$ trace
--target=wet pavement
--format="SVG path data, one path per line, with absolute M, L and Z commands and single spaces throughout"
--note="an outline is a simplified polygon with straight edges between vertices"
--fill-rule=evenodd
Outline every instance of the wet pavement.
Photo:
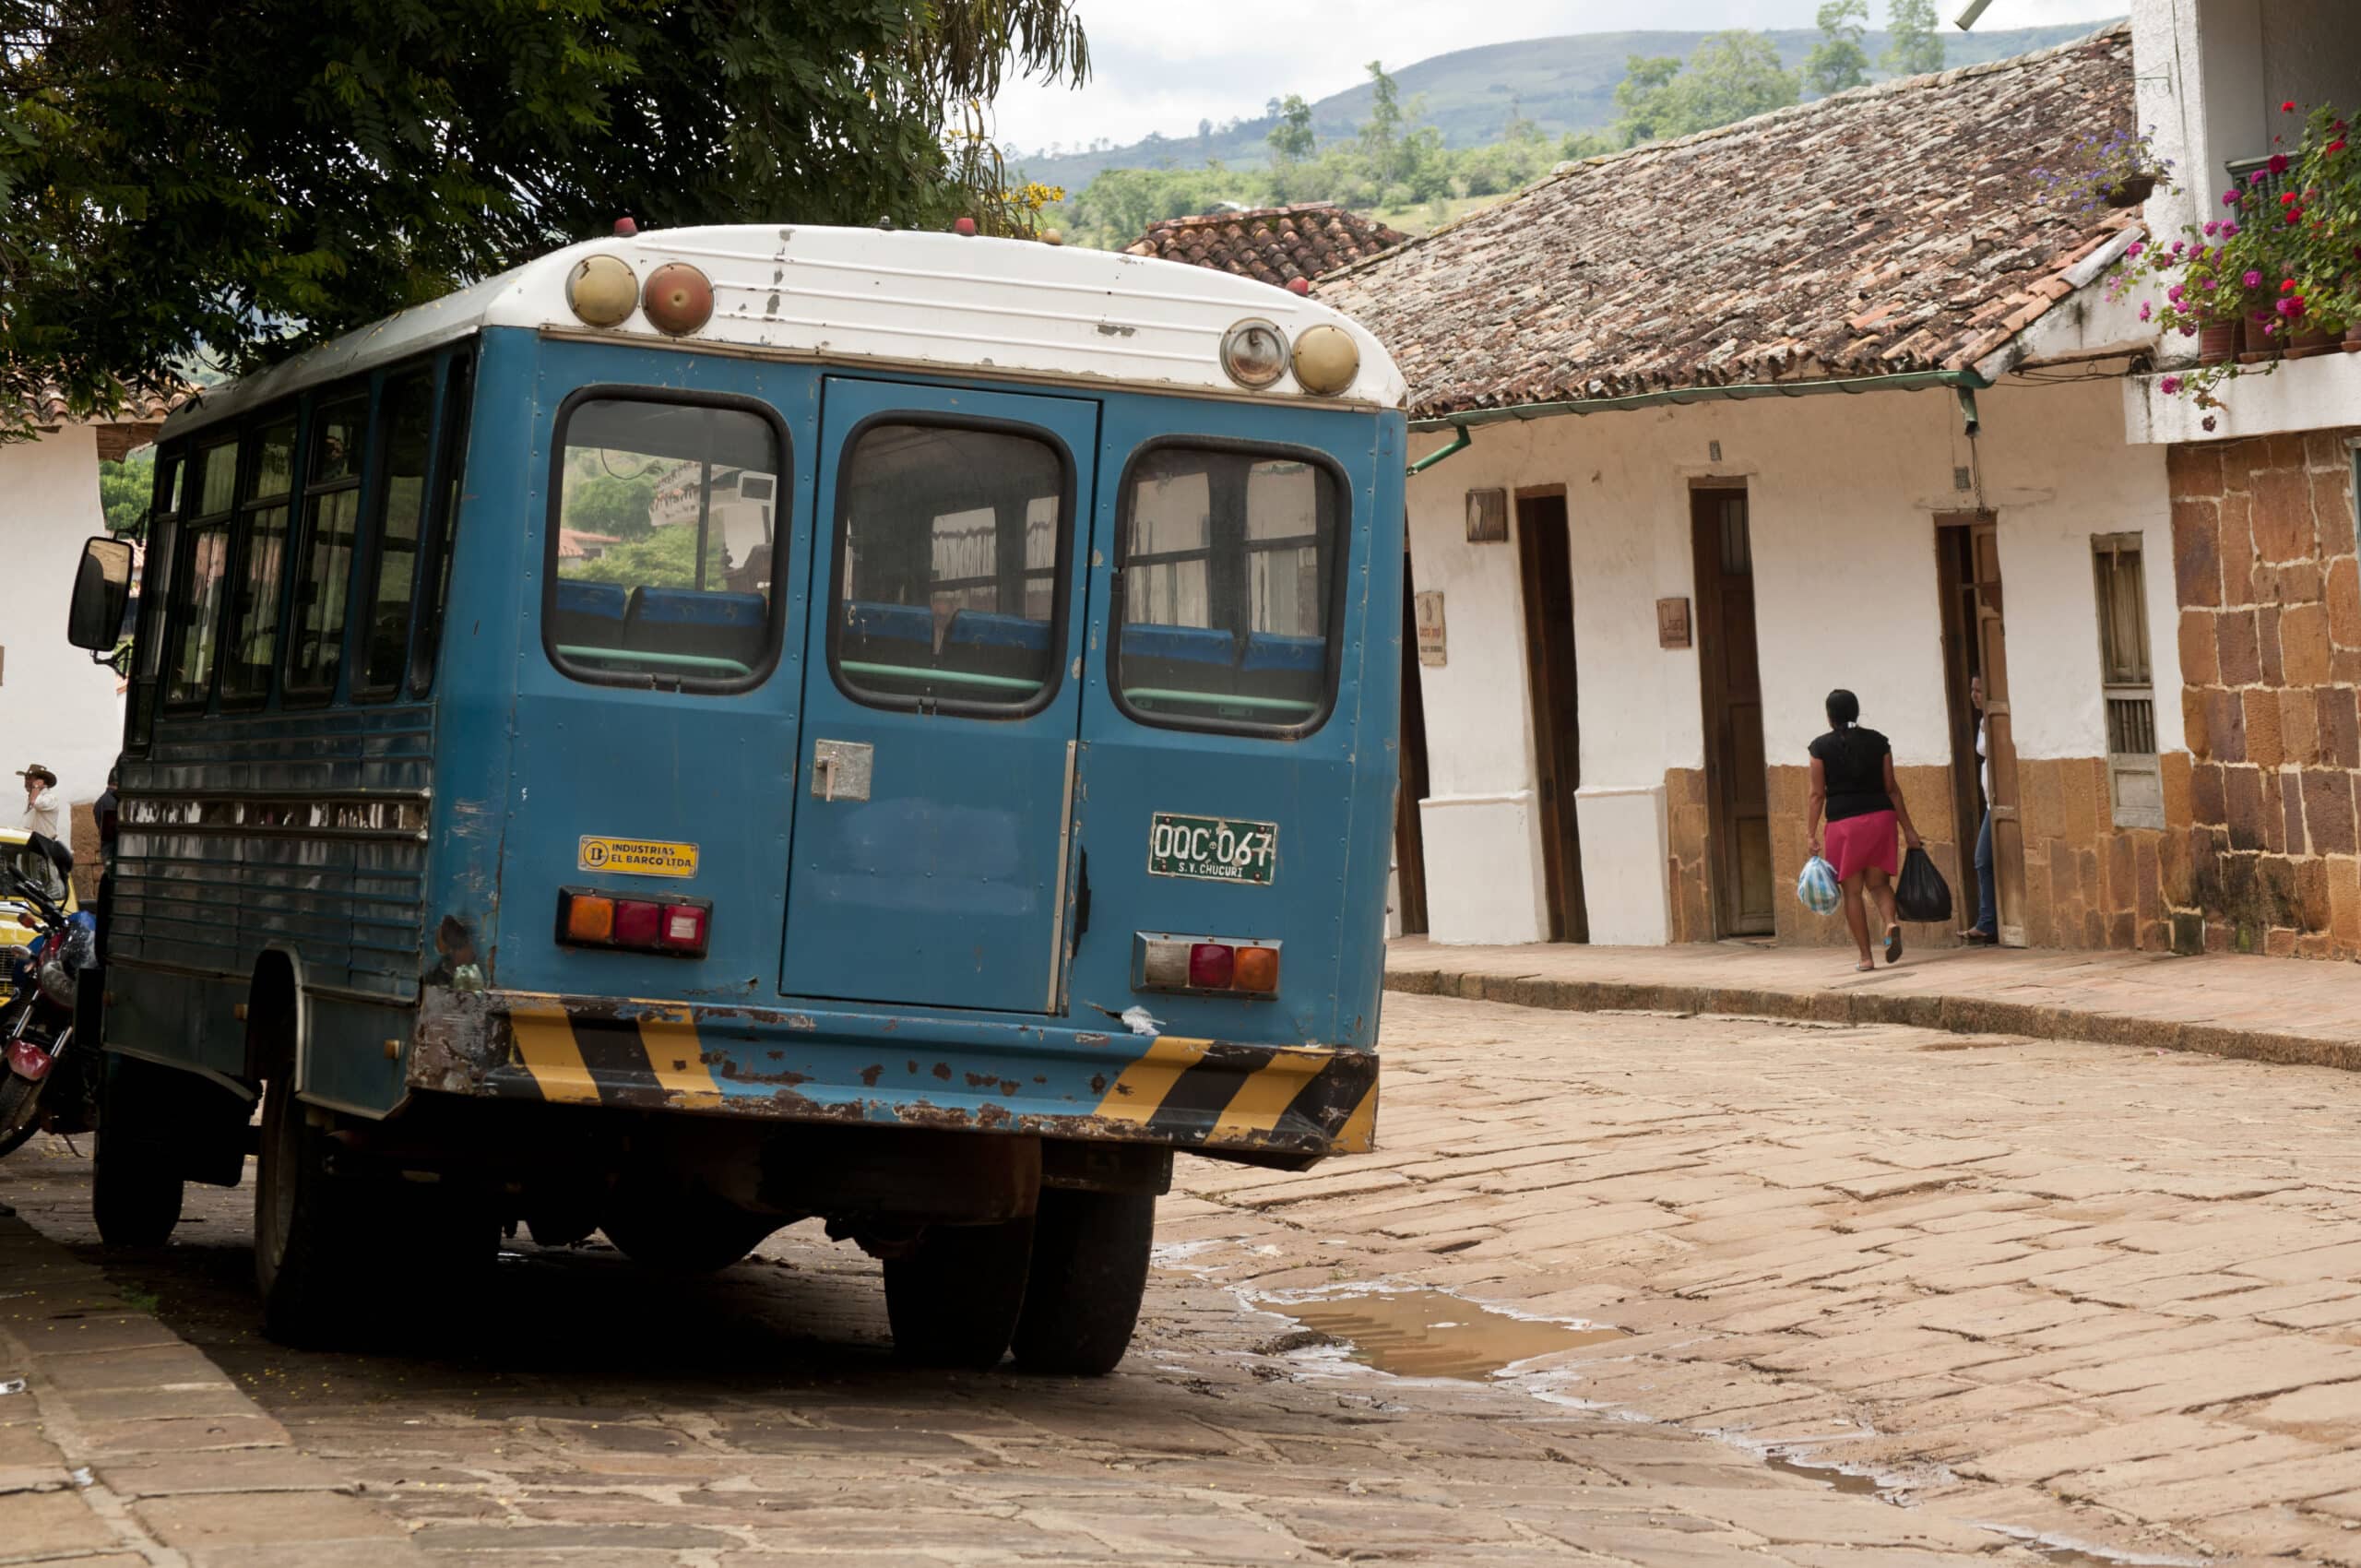
M 160 1253 L 101 1255 L 87 1222 L 87 1162 L 53 1139 L 0 1164 L 0 1201 L 89 1263 L 125 1322 L 153 1316 L 253 1399 L 253 1418 L 148 1410 L 219 1476 L 180 1479 L 132 1562 L 682 1564 L 1178 1562 L 1904 1565 L 1942 1562 L 2361 1561 L 2344 1474 L 2361 1422 L 2361 1307 L 2343 1226 L 2361 1213 L 2361 1177 L 2325 1072 L 2176 1056 L 2165 1078 L 2142 1051 L 1743 1021 L 1567 1015 L 1396 996 L 1380 1153 L 1295 1177 L 1184 1160 L 1163 1214 L 1143 1333 L 1118 1373 L 1097 1382 L 913 1372 L 890 1360 L 877 1265 L 800 1225 L 719 1277 L 684 1282 L 649 1275 L 604 1247 L 514 1248 L 482 1295 L 457 1301 L 415 1340 L 366 1354 L 291 1353 L 255 1332 L 248 1190 L 191 1189 L 190 1220 Z M 0 1460 L 0 1563 L 11 1562 L 12 1524 L 56 1499 Z M 279 1491 L 256 1488 L 272 1429 L 309 1467 Z M 166 1400 L 172 1377 L 119 1395 L 125 1419 Z M 101 1460 L 98 1481 L 139 1497 L 139 1464 Z M 2107 1264 L 2115 1270 L 2053 1290 L 2044 1277 Z M 111 1562 L 96 1542 L 38 1561 Z M 2166 1396 L 2175 1361 L 2205 1386 Z M 352 1538 L 357 1509 L 388 1533 Z

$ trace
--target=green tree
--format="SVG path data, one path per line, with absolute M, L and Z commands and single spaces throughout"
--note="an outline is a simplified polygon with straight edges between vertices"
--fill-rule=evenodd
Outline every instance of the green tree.
M 1657 122 L 1669 109 L 1667 95 L 1670 85 L 1681 71 L 1682 62 L 1672 56 L 1643 57 L 1635 54 L 1627 57 L 1626 76 L 1614 90 L 1613 101 L 1619 115 L 1613 131 L 1619 145 L 1627 147 L 1655 139 L 1666 134 Z
M 1816 21 L 1824 37 L 1809 53 L 1803 67 L 1804 84 L 1814 93 L 1826 96 L 1861 85 L 1867 80 L 1869 63 L 1862 45 L 1869 21 L 1868 0 L 1826 0 L 1818 9 Z
M 1284 166 L 1300 162 L 1312 157 L 1317 148 L 1311 107 L 1300 95 L 1290 93 L 1282 101 L 1274 100 L 1275 123 L 1266 137 L 1274 166 Z
M 1888 0 L 1888 26 L 1892 42 L 1879 63 L 1886 71 L 1898 76 L 1920 75 L 1942 70 L 1945 64 L 1945 44 L 1937 26 L 1936 0 Z
M 140 534 L 151 499 L 154 476 L 154 448 L 148 445 L 132 453 L 125 460 L 101 462 L 99 466 L 100 496 L 107 531 L 116 534 Z
M 1002 154 L 982 127 L 983 106 L 1009 76 L 1082 80 L 1088 59 L 1074 0 L 241 0 L 159 5 L 150 0 L 0 0 L 0 437 L 23 434 L 30 387 L 59 381 L 77 416 L 115 410 L 122 379 L 154 386 L 205 353 L 241 372 L 633 217 L 647 226 L 753 220 L 936 225 L 963 210 L 1006 227 Z
M 1372 83 L 1372 105 L 1370 118 L 1359 126 L 1357 138 L 1372 176 L 1382 184 L 1390 182 L 1395 168 L 1396 143 L 1404 120 L 1395 79 L 1383 69 L 1381 62 L 1372 60 L 1365 65 Z
M 566 528 L 631 540 L 652 532 L 651 514 L 658 482 L 652 472 L 629 478 L 601 471 L 577 478 L 568 486 L 563 520 Z
M 598 559 L 572 564 L 563 573 L 567 578 L 634 586 L 688 588 L 696 585 L 697 529 L 691 524 L 660 528 L 643 540 L 612 547 Z M 723 586 L 727 564 L 724 543 L 718 529 L 709 532 L 706 565 L 706 584 L 710 588 Z
M 1689 135 L 1797 102 L 1801 89 L 1798 74 L 1782 68 L 1774 44 L 1765 34 L 1739 30 L 1706 35 L 1685 65 L 1665 57 L 1631 59 L 1626 80 L 1616 89 L 1616 101 L 1624 113 L 1617 128 L 1627 145 Z

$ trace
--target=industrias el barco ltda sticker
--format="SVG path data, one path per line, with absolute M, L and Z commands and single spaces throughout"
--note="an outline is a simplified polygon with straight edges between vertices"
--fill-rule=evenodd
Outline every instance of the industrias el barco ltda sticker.
M 1276 824 L 1164 813 L 1152 814 L 1148 869 L 1152 874 L 1266 885 L 1275 881 L 1276 855 Z
M 587 836 L 579 839 L 577 865 L 581 871 L 607 874 L 625 874 L 677 878 L 694 877 L 697 870 L 699 851 L 697 844 Z

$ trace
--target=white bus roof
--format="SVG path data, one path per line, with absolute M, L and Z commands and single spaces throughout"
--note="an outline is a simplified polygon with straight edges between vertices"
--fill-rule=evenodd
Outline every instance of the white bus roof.
M 1390 409 L 1402 403 L 1405 383 L 1383 347 L 1365 329 L 1327 305 L 1257 280 L 1146 256 L 956 234 L 807 226 L 721 226 L 656 231 L 583 243 L 369 326 L 194 400 L 166 422 L 165 438 L 303 388 L 355 374 L 492 327 L 516 327 L 619 342 L 756 352 L 764 355 L 1246 398 L 1254 401 L 1311 401 L 1288 374 L 1262 392 L 1247 393 L 1223 373 L 1217 352 L 1225 331 L 1254 316 L 1277 324 L 1291 340 L 1307 327 L 1328 322 L 1349 330 L 1361 350 L 1358 377 L 1339 401 Z M 716 311 L 706 327 L 678 339 L 659 332 L 637 311 L 614 329 L 589 329 L 571 313 L 564 285 L 578 261 L 599 253 L 622 256 L 641 279 L 666 262 L 688 262 L 712 279 Z

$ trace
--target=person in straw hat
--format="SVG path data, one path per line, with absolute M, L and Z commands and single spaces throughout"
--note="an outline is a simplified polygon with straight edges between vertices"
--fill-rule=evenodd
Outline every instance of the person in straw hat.
M 26 789 L 26 805 L 20 820 L 15 826 L 28 832 L 42 834 L 53 839 L 60 837 L 60 813 L 53 797 L 58 781 L 56 776 L 42 765 L 35 763 L 17 771 Z

